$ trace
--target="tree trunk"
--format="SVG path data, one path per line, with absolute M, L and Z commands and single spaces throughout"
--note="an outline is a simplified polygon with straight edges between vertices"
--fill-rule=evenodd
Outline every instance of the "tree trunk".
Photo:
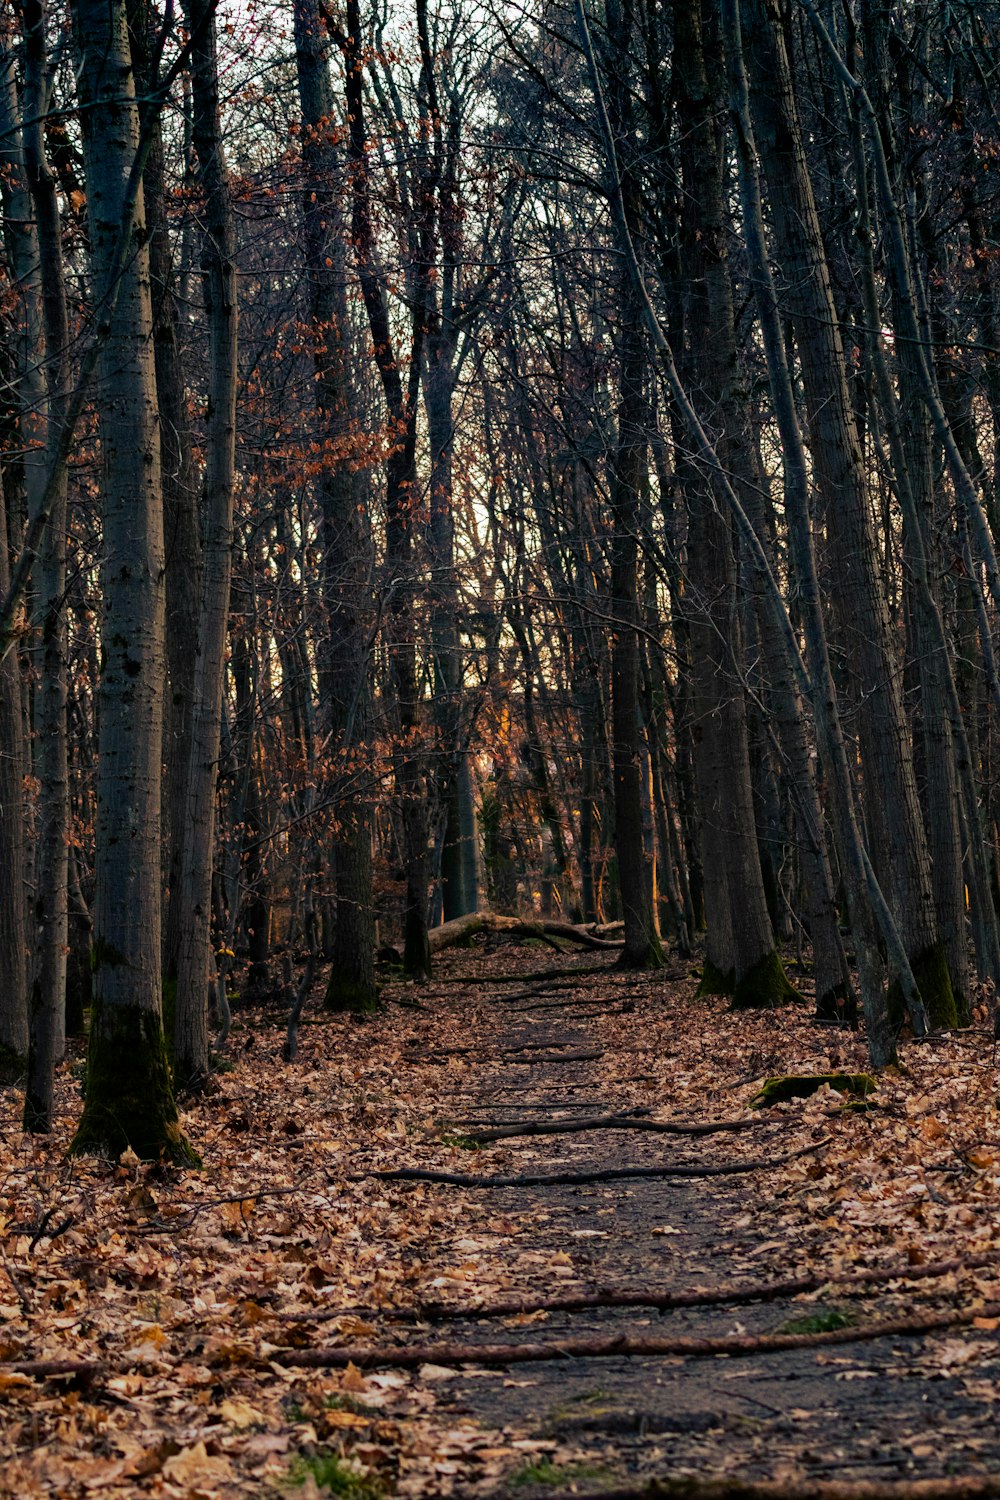
M 68 783 L 66 626 L 65 609 L 66 569 L 67 481 L 64 467 L 57 460 L 68 392 L 68 325 L 57 185 L 46 158 L 42 123 L 46 107 L 45 13 L 41 3 L 26 8 L 25 164 L 34 210 L 35 234 L 41 281 L 46 398 L 43 410 L 45 469 L 53 468 L 59 476 L 34 572 L 41 637 L 41 652 L 35 706 L 35 774 L 38 785 L 38 808 L 34 916 L 34 955 L 30 997 L 30 1044 L 23 1124 L 30 1130 L 48 1132 L 52 1122 L 54 1071 L 64 1052 L 68 938 L 69 787 Z
M 316 0 L 295 0 L 294 17 L 297 76 L 303 120 L 303 217 L 308 269 L 309 310 L 314 324 L 313 342 L 317 402 L 322 441 L 332 446 L 320 479 L 324 552 L 323 579 L 327 632 L 320 654 L 320 693 L 333 753 L 345 758 L 341 781 L 357 774 L 352 761 L 368 745 L 370 693 L 369 590 L 372 550 L 350 464 L 337 449 L 350 432 L 349 323 L 346 290 L 346 226 L 340 197 L 346 174 L 342 151 L 335 136 L 335 108 L 324 29 Z M 324 1004 L 332 1010 L 371 1011 L 377 1005 L 370 798 L 363 785 L 345 808 L 335 840 L 336 918 L 330 953 L 332 965 Z
M 237 362 L 237 296 L 233 215 L 219 110 L 215 20 L 206 0 L 186 0 L 188 30 L 198 38 L 192 53 L 193 144 L 198 158 L 198 182 L 204 196 L 204 235 L 202 251 L 204 312 L 208 333 L 208 418 L 203 557 L 203 590 L 192 702 L 190 762 L 186 788 L 185 825 L 180 890 L 179 954 L 173 1050 L 175 1079 L 182 1087 L 200 1087 L 208 1073 L 208 990 L 211 970 L 211 904 L 215 841 L 215 810 L 232 561 L 235 467 Z
M 29 1028 L 27 1002 L 27 960 L 25 936 L 25 899 L 23 853 L 25 841 L 24 809 L 23 723 L 19 669 L 16 655 L 10 652 L 0 664 L 0 1081 L 21 1073 L 29 1050 Z M 2 480 L 0 475 L 0 590 L 5 594 L 9 584 L 8 532 Z
M 166 910 L 163 933 L 163 975 L 176 980 L 180 940 L 181 904 L 181 870 L 187 813 L 187 788 L 190 762 L 195 664 L 198 660 L 201 601 L 201 551 L 198 485 L 191 448 L 191 431 L 180 342 L 180 312 L 167 214 L 161 120 L 159 114 L 151 124 L 151 145 L 142 177 L 149 252 L 154 326 L 154 357 L 160 436 L 166 578 L 166 644 L 168 687 L 164 708 L 164 871 L 166 886 Z M 131 48 L 138 89 L 147 94 L 156 86 L 150 71 L 161 21 L 153 0 L 127 0 Z M 185 125 L 185 153 L 190 156 L 190 129 Z
M 78 56 L 93 276 L 99 307 L 118 281 L 118 293 L 102 350 L 98 393 L 103 474 L 102 611 L 93 1001 L 84 1112 L 71 1149 L 116 1157 L 129 1146 L 142 1158 L 192 1162 L 193 1153 L 179 1129 L 162 1031 L 160 952 L 160 792 L 164 658 L 163 538 L 150 293 L 141 188 L 136 176 L 139 129 L 123 0 L 73 0 L 72 15 Z M 126 234 L 129 252 L 120 263 L 117 245 Z
M 391 675 L 398 707 L 399 726 L 394 758 L 400 814 L 406 891 L 404 907 L 404 970 L 417 980 L 430 977 L 430 955 L 427 936 L 428 872 L 428 843 L 424 776 L 418 744 L 422 728 L 416 654 L 413 540 L 416 491 L 416 410 L 423 327 L 423 312 L 415 311 L 409 385 L 405 392 L 395 353 L 386 294 L 375 263 L 375 237 L 366 159 L 367 139 L 364 112 L 361 22 L 359 0 L 347 0 L 346 88 L 352 183 L 352 228 L 356 263 L 389 419 L 395 430 L 395 445 L 386 465 L 386 565 L 388 581 L 388 647 Z
M 689 462 L 683 466 L 689 509 L 688 557 L 695 708 L 695 770 L 699 791 L 708 932 L 703 992 L 731 993 L 735 1006 L 768 1007 L 794 996 L 775 949 L 758 852 L 751 788 L 733 521 L 718 505 L 709 485 Z M 720 161 L 714 118 L 718 109 L 708 78 L 700 5 L 694 0 L 674 0 L 675 77 L 682 134 L 681 160 L 685 190 L 681 219 L 682 251 L 688 293 L 686 309 L 687 359 L 702 408 L 716 413 L 718 456 L 744 491 L 752 479 L 744 403 L 739 388 Z
M 890 903 L 929 1016 L 954 1017 L 954 998 L 935 914 L 930 863 L 918 802 L 911 751 L 901 694 L 900 665 L 891 640 L 887 605 L 880 579 L 863 464 L 851 407 L 843 348 L 800 129 L 790 69 L 776 0 L 746 0 L 743 12 L 754 128 L 770 193 L 778 255 L 784 278 L 783 296 L 792 318 L 801 361 L 815 479 L 823 502 L 831 567 L 837 583 L 833 601 L 840 645 L 854 669 L 866 803 L 870 816 L 883 813 L 884 865 Z

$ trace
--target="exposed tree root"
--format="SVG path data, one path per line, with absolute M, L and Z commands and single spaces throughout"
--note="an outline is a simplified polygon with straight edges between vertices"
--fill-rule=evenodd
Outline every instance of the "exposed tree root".
M 520 1136 L 556 1134 L 609 1129 L 633 1129 L 665 1134 L 699 1137 L 716 1133 L 740 1131 L 752 1128 L 762 1122 L 762 1117 L 700 1122 L 651 1120 L 632 1116 L 607 1115 L 569 1121 L 559 1120 L 539 1120 L 499 1125 L 476 1131 L 475 1137 L 478 1142 L 483 1143 Z
M 534 1066 L 553 1062 L 586 1061 L 600 1059 L 604 1054 L 603 1050 L 553 1052 L 549 1051 L 543 1056 L 523 1058 L 518 1055 L 524 1052 L 541 1053 L 559 1044 L 549 1042 L 534 1044 L 528 1043 L 519 1047 L 503 1048 L 498 1055 L 504 1061 Z M 479 1046 L 472 1047 L 443 1048 L 421 1053 L 401 1053 L 401 1060 L 408 1063 L 434 1063 L 455 1056 L 475 1055 L 488 1060 L 495 1056 L 489 1049 Z
M 523 973 L 449 976 L 435 976 L 433 988 L 426 993 L 432 994 L 438 986 L 471 986 L 484 984 L 491 987 L 512 984 L 542 984 L 555 986 L 573 982 L 577 978 L 612 974 L 616 972 L 613 963 L 602 963 L 575 968 L 554 968 Z M 619 945 L 612 945 L 616 952 Z M 441 931 L 440 927 L 431 931 Z
M 572 1359 L 659 1356 L 702 1358 L 721 1356 L 761 1356 L 793 1350 L 836 1346 L 887 1338 L 912 1337 L 973 1323 L 975 1319 L 1000 1317 L 1000 1301 L 974 1307 L 956 1308 L 944 1313 L 919 1314 L 808 1334 L 730 1335 L 704 1338 L 690 1337 L 660 1338 L 634 1337 L 624 1334 L 585 1338 L 566 1338 L 535 1344 L 408 1343 L 405 1347 L 387 1348 L 350 1344 L 330 1348 L 274 1350 L 269 1357 L 284 1366 L 306 1368 L 344 1368 L 350 1363 L 361 1369 L 379 1368 L 417 1368 L 422 1364 L 498 1366 Z
M 917 1267 L 893 1267 L 841 1275 L 813 1275 L 768 1282 L 723 1285 L 709 1289 L 696 1288 L 677 1292 L 657 1292 L 640 1289 L 611 1289 L 562 1297 L 509 1299 L 480 1306 L 465 1306 L 443 1303 L 424 1303 L 419 1306 L 419 1316 L 432 1319 L 482 1319 L 538 1312 L 569 1312 L 605 1308 L 649 1307 L 661 1311 L 705 1306 L 736 1305 L 782 1300 L 819 1290 L 828 1286 L 842 1288 L 849 1294 L 896 1281 L 913 1282 L 995 1266 L 1000 1259 L 1000 1251 L 978 1256 L 952 1259 Z
M 874 1481 L 857 1479 L 824 1481 L 811 1479 L 767 1481 L 686 1478 L 654 1480 L 628 1487 L 603 1489 L 589 1493 L 573 1490 L 573 1500 L 993 1500 L 1000 1495 L 1000 1476 L 986 1475 L 978 1477 Z M 552 1490 L 553 1500 L 562 1500 L 562 1491 Z
M 778 1166 L 819 1149 L 829 1141 L 829 1137 L 799 1150 L 785 1155 L 743 1162 L 705 1165 L 675 1164 L 602 1169 L 593 1171 L 489 1176 L 413 1168 L 389 1169 L 360 1174 L 354 1180 L 424 1181 L 456 1186 L 479 1188 L 495 1188 L 564 1185 L 641 1178 L 703 1178 L 745 1174 Z

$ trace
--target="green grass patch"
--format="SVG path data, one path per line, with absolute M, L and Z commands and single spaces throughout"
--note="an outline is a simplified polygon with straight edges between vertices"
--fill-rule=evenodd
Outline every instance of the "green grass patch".
M 442 1144 L 466 1150 L 481 1150 L 481 1143 L 476 1137 L 457 1132 L 447 1131 L 442 1133 L 440 1138 Z
M 609 1471 L 598 1466 L 586 1463 L 555 1464 L 550 1458 L 545 1457 L 526 1464 L 509 1478 L 510 1485 L 522 1488 L 537 1486 L 554 1487 L 564 1485 L 567 1481 L 588 1479 L 606 1482 L 610 1478 Z
M 839 1308 L 820 1309 L 814 1314 L 796 1319 L 791 1319 L 782 1324 L 777 1331 L 782 1334 L 808 1335 L 829 1332 L 852 1326 L 857 1320 L 852 1312 Z
M 380 1483 L 373 1476 L 360 1474 L 336 1455 L 328 1453 L 320 1453 L 310 1456 L 300 1455 L 292 1461 L 289 1470 L 289 1478 L 294 1485 L 304 1485 L 311 1476 L 320 1491 L 347 1500 L 381 1500 L 384 1492 Z

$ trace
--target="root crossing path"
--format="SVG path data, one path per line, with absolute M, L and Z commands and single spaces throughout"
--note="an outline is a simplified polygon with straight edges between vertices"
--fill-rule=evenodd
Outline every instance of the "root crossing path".
M 287 1351 L 289 1363 L 413 1370 L 434 1393 L 438 1416 L 509 1461 L 441 1476 L 442 1493 L 524 1496 L 619 1491 L 640 1494 L 648 1482 L 691 1485 L 661 1493 L 744 1495 L 748 1483 L 768 1482 L 783 1496 L 867 1493 L 905 1496 L 915 1482 L 991 1475 L 1000 1463 L 1000 1435 L 996 1423 L 1000 1259 L 982 1216 L 947 1234 L 956 1176 L 923 1174 L 898 1218 L 877 1191 L 881 1154 L 891 1142 L 905 1163 L 908 1133 L 928 1135 L 903 1092 L 883 1108 L 900 1116 L 899 1129 L 848 1113 L 830 1093 L 765 1112 L 747 1108 L 761 1077 L 783 1069 L 815 1072 L 860 1061 L 860 1041 L 813 1027 L 805 1010 L 742 1018 L 694 997 L 696 979 L 686 971 L 630 977 L 589 955 L 558 957 L 507 949 L 498 955 L 449 955 L 439 984 L 406 1017 L 400 1067 L 438 1070 L 439 1130 L 379 1174 L 401 1194 L 420 1194 L 433 1224 L 435 1203 L 467 1204 L 467 1230 L 440 1241 L 430 1229 L 412 1308 L 384 1309 L 359 1341 L 346 1338 Z

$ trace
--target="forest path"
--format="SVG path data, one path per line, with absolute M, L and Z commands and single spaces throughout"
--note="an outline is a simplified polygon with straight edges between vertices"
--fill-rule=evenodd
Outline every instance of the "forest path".
M 458 1478 L 454 1492 L 521 1496 L 592 1491 L 678 1475 L 764 1477 L 794 1481 L 788 1494 L 813 1494 L 806 1481 L 923 1478 L 993 1470 L 1000 1461 L 1000 1433 L 986 1420 L 1000 1363 L 992 1334 L 962 1329 L 925 1338 L 903 1337 L 745 1357 L 560 1358 L 493 1371 L 431 1368 L 439 1417 L 489 1429 L 525 1457 L 496 1487 Z M 628 1179 L 552 1186 L 473 1187 L 420 1185 L 427 1196 L 463 1194 L 470 1210 L 469 1234 L 435 1250 L 441 1298 L 455 1307 L 466 1274 L 478 1301 L 534 1300 L 581 1289 L 665 1291 L 782 1279 L 813 1264 L 792 1241 L 778 1204 L 826 1174 L 821 1144 L 815 1166 L 808 1156 L 791 1181 L 780 1169 L 709 1179 Z M 663 1070 L 644 1071 L 665 1010 L 687 1003 L 687 1035 L 676 1036 L 678 1056 L 692 1052 L 711 1078 L 712 1020 L 692 1001 L 693 980 L 595 971 L 593 957 L 551 963 L 551 974 L 514 985 L 481 979 L 472 994 L 441 989 L 427 1004 L 462 1007 L 465 1047 L 440 1056 L 440 1114 L 450 1141 L 505 1122 L 611 1114 L 635 1108 L 639 1096 L 659 1119 L 691 1119 L 691 1073 L 681 1089 L 663 1088 Z M 404 1341 L 457 1344 L 534 1343 L 622 1334 L 656 1338 L 788 1332 L 802 1319 L 867 1321 L 954 1306 L 955 1280 L 946 1288 L 933 1281 L 854 1299 L 838 1286 L 806 1300 L 657 1312 L 614 1308 L 486 1320 L 456 1317 L 411 1329 Z M 753 1129 L 692 1139 L 620 1128 L 507 1139 L 462 1152 L 449 1169 L 479 1174 L 606 1172 L 666 1162 L 715 1167 L 749 1158 L 775 1160 L 792 1149 L 821 1142 L 826 1119 L 797 1116 L 768 1114 Z M 836 1186 L 805 1211 L 818 1219 L 826 1264 L 851 1272 L 852 1240 L 838 1228 Z

